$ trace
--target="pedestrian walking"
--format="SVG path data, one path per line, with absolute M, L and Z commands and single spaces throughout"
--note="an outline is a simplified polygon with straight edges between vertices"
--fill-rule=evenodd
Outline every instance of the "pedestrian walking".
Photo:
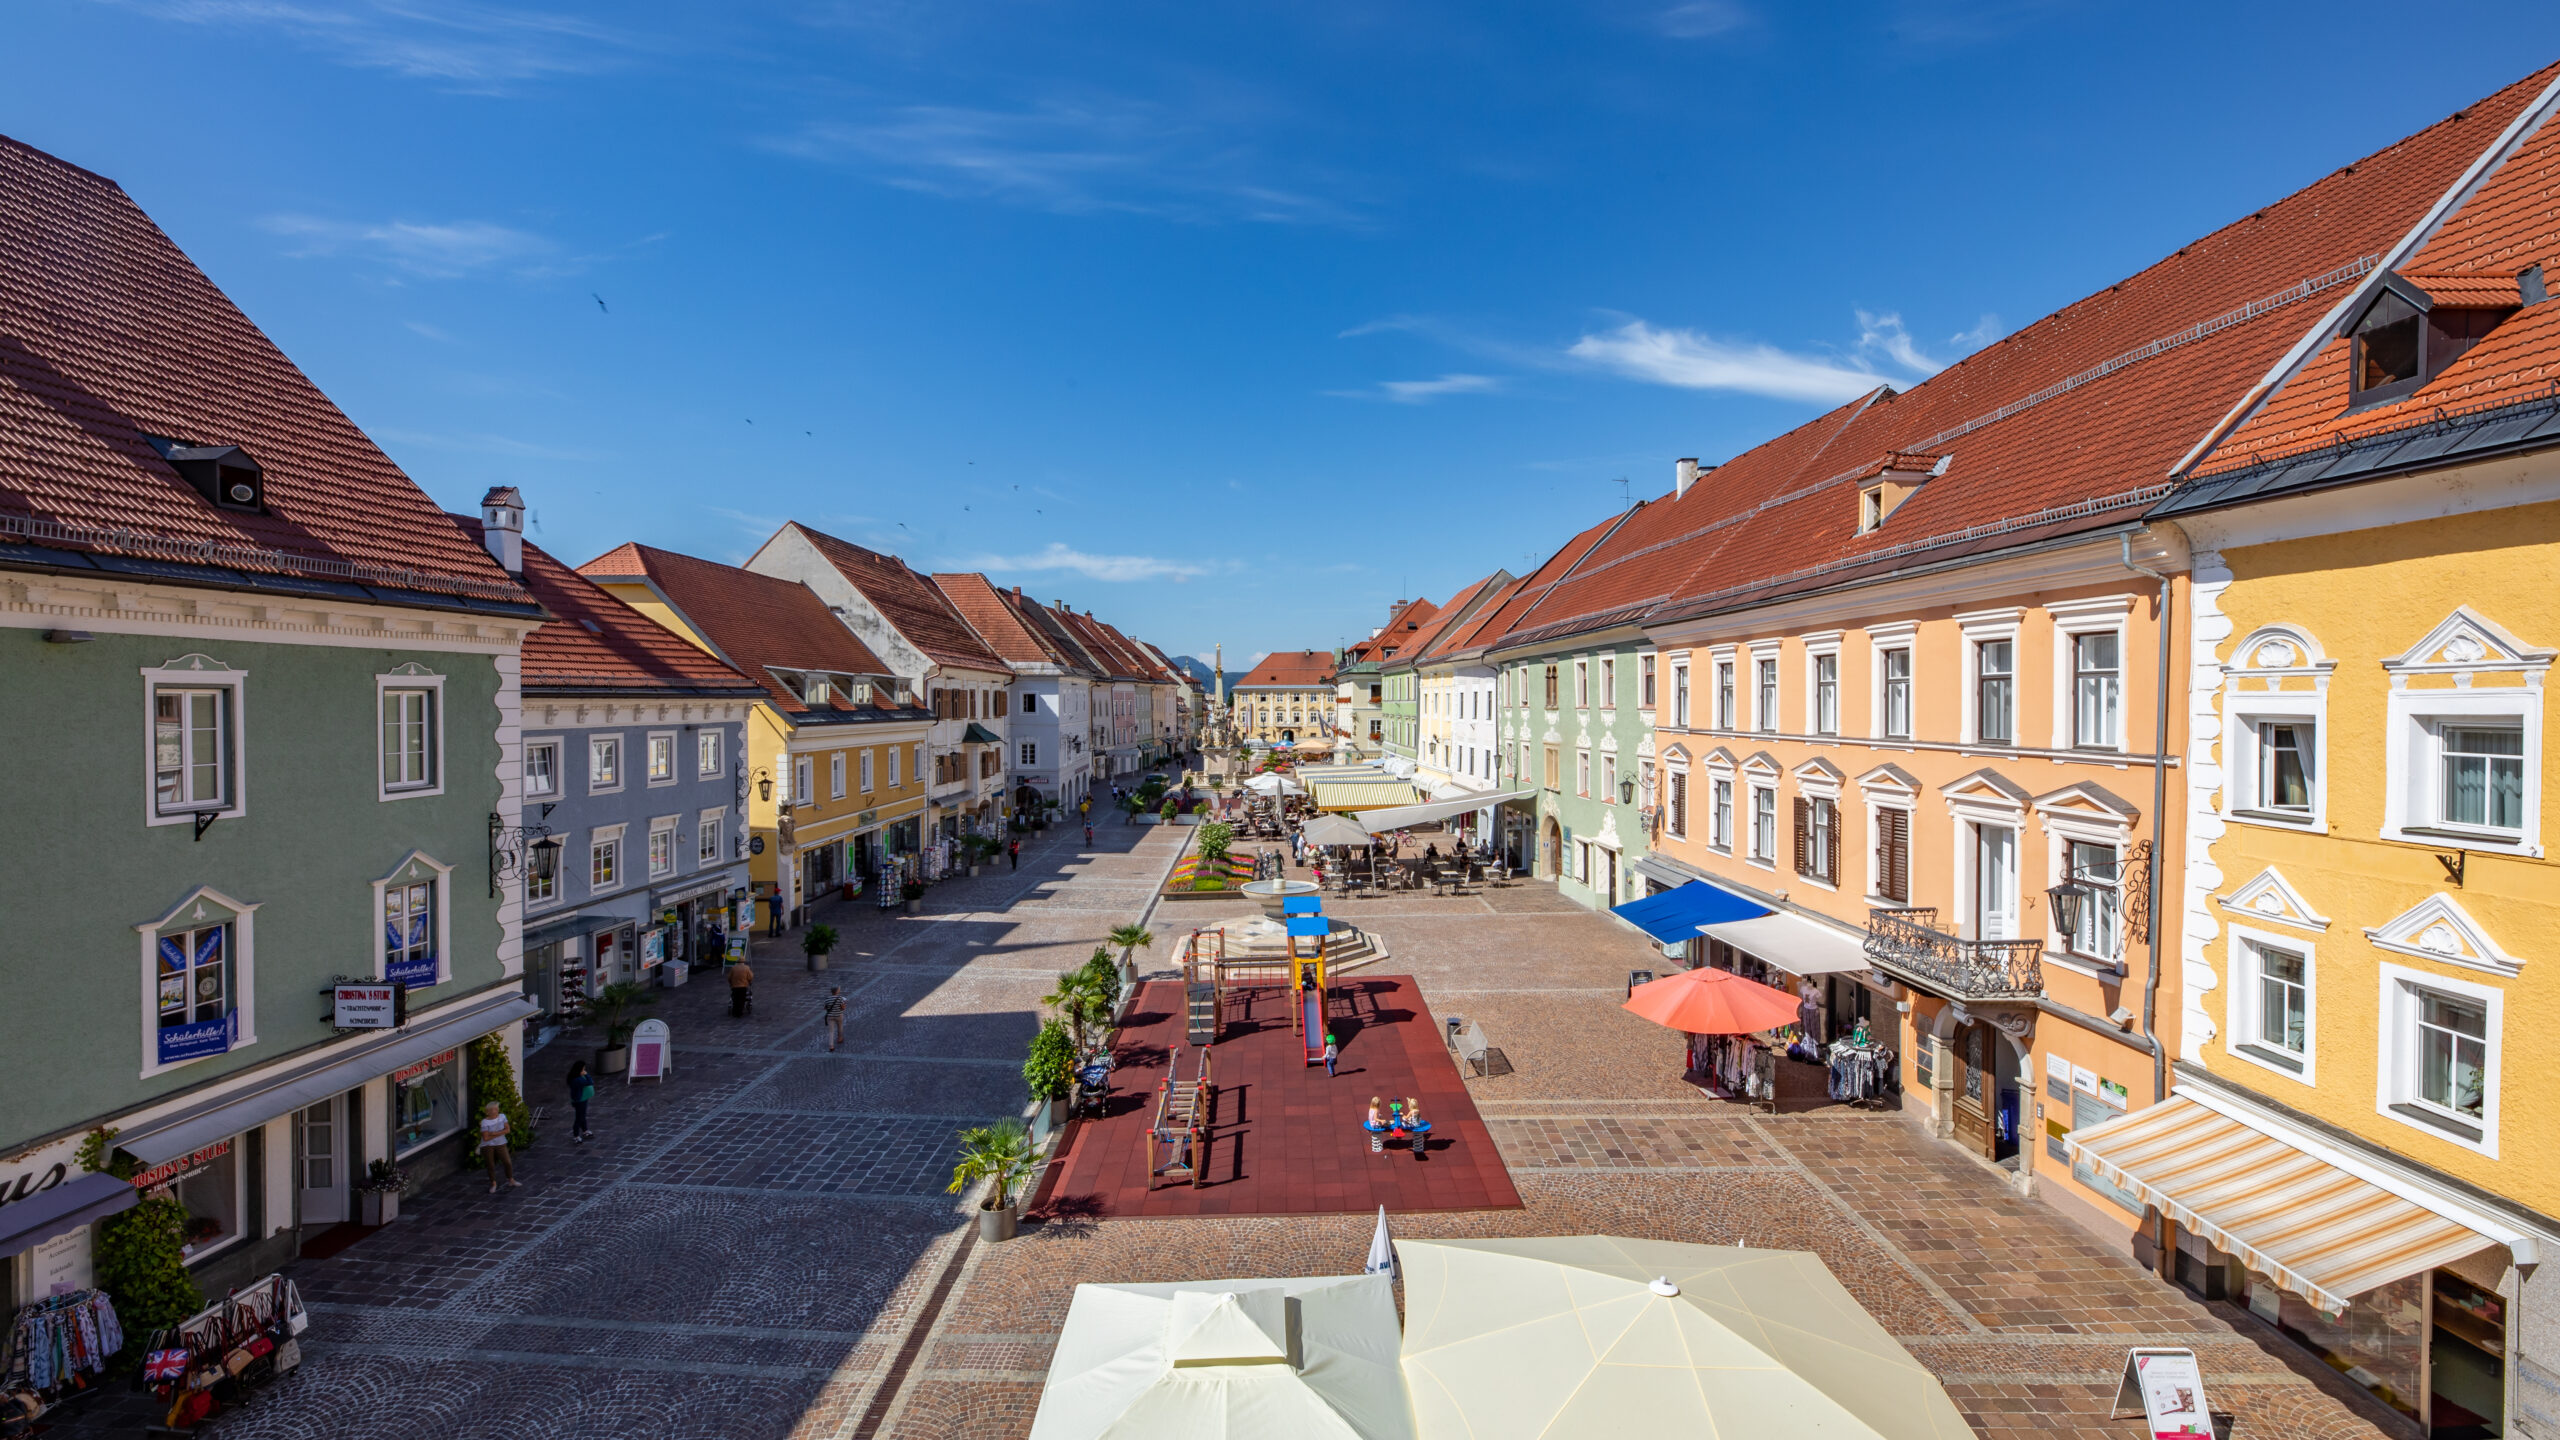
M 1008 854 L 1009 864 L 1012 871 L 1018 871 L 1021 842 L 1017 839 L 1012 839 L 1008 845 Z
M 568 1095 L 573 1111 L 573 1142 L 583 1142 L 592 1137 L 588 1123 L 589 1107 L 595 1091 L 594 1079 L 585 1060 L 572 1063 L 567 1076 Z
M 831 987 L 823 1007 L 823 1015 L 829 1037 L 827 1049 L 831 1054 L 842 1044 L 846 1010 L 846 1002 L 839 987 Z
M 1336 1067 L 1340 1052 L 1338 1038 L 1329 1032 L 1325 1037 L 1323 1059 L 1329 1078 L 1337 1075 Z
M 1094 843 L 1094 830 L 1092 824 L 1088 823 L 1084 825 L 1084 843 L 1089 849 Z
M 731 1009 L 733 1017 L 743 1017 L 748 1013 L 752 1003 L 751 988 L 754 976 L 748 962 L 741 961 L 728 967 L 727 978 L 731 995 Z
M 481 1135 L 480 1150 L 490 1178 L 490 1193 L 497 1194 L 500 1188 L 498 1174 L 502 1167 L 506 1172 L 507 1188 L 520 1188 L 520 1183 L 515 1177 L 509 1143 L 510 1126 L 498 1103 L 493 1101 L 486 1104 L 479 1128 Z

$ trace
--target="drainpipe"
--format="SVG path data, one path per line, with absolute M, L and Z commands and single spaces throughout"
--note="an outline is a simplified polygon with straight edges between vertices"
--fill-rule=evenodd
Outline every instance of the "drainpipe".
M 2152 1041 L 2155 1105 L 2166 1099 L 2168 1063 L 2165 1048 L 2155 1035 L 2157 1001 L 2163 961 L 2160 951 L 2162 873 L 2166 857 L 2165 804 L 2167 789 L 2166 748 L 2170 716 L 2171 636 L 2171 575 L 2135 563 L 2130 546 L 2130 534 L 2120 536 L 2120 564 L 2126 569 L 2156 581 L 2160 589 L 2154 624 L 2158 635 L 2152 814 L 2154 831 L 2152 860 L 2147 868 L 2146 943 L 2149 955 L 2141 1021 L 2144 1035 Z

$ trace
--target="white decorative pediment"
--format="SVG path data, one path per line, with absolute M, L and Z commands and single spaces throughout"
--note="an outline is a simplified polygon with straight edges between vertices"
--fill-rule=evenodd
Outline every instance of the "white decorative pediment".
M 2363 932 L 2375 946 L 2409 956 L 2511 976 L 2519 974 L 2524 960 L 2506 953 L 2451 896 L 2439 891 L 2393 920 Z
M 1692 757 L 1684 745 L 1676 742 L 1662 752 L 1660 758 L 1667 764 L 1675 767 L 1686 766 Z
M 2028 792 L 2001 774 L 1987 767 L 1968 774 L 1940 787 L 1940 793 L 1949 801 L 1993 806 L 2021 812 L 2033 801 Z
M 2233 674 L 2271 677 L 2308 675 L 2323 678 L 2335 668 L 2336 662 L 2326 657 L 2318 641 L 2306 630 L 2291 624 L 2266 625 L 2246 636 L 2233 650 L 2225 671 Z
M 1717 746 L 1709 751 L 1699 763 L 1709 768 L 1730 769 L 1736 768 L 1738 762 L 1730 750 L 1723 746 Z
M 1636 753 L 1641 758 L 1652 758 L 1656 754 L 1654 734 L 1649 730 L 1641 738 L 1638 743 Z
M 412 661 L 400 665 L 385 673 L 395 676 L 414 677 L 431 677 L 440 674 L 418 662 Z
M 1617 807 L 1612 806 L 1604 814 L 1604 819 L 1600 829 L 1591 842 L 1606 849 L 1617 850 L 1622 848 L 1622 843 L 1617 831 Z
M 1619 748 L 1615 731 L 1607 731 L 1602 734 L 1598 748 L 1604 753 L 1614 753 Z
M 1916 795 L 1922 783 L 1908 772 L 1890 763 L 1879 765 L 1858 777 L 1857 782 L 1862 789 L 1869 791 L 1886 792 L 1904 795 Z
M 157 918 L 137 923 L 133 928 L 147 933 L 186 928 L 208 923 L 219 924 L 254 912 L 260 905 L 236 900 L 209 886 L 197 886 Z
M 1773 778 L 1780 774 L 1782 768 L 1774 756 L 1765 751 L 1756 752 L 1743 763 L 1741 768 L 1755 775 Z
M 2249 920 L 2273 922 L 2317 933 L 2325 931 L 2331 924 L 2330 919 L 2314 911 L 2274 866 L 2269 866 L 2249 881 L 2224 896 L 2217 897 L 2217 903 L 2227 912 Z
M 235 667 L 201 653 L 190 652 L 167 662 L 160 668 L 164 671 L 215 673 L 237 673 Z
M 2079 782 L 2033 798 L 2031 803 L 2039 810 L 2051 815 L 2087 819 L 2129 827 L 2139 819 L 2139 808 L 2093 782 Z
M 409 884 L 433 881 L 450 873 L 452 867 L 437 861 L 422 851 L 413 849 L 405 855 L 397 865 L 377 882 L 383 884 Z
M 1828 760 L 1817 756 L 1795 767 L 1791 773 L 1798 781 L 1822 785 L 1838 786 L 1845 778 L 1845 773 Z
M 2546 670 L 2560 650 L 2528 645 L 2466 605 L 2459 606 L 2406 652 L 2381 662 L 2397 684 L 2404 675 L 2458 673 L 2485 670 Z

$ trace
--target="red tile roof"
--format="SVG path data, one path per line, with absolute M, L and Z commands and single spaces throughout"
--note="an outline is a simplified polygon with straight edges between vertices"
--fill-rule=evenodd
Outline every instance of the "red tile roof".
M 553 617 L 525 639 L 522 651 L 522 688 L 527 695 L 612 692 L 761 697 L 766 688 L 757 680 L 714 657 L 635 610 L 559 560 L 529 542 L 523 545 L 524 585 Z M 451 518 L 477 543 L 482 528 L 477 518 L 456 515 Z
M 330 583 L 403 589 L 531 609 L 528 598 L 486 551 L 473 542 L 228 299 L 115 183 L 14 141 L 0 138 L 0 539 L 66 552 L 225 567 L 258 584 Z M 146 438 L 242 447 L 263 469 L 264 513 L 218 508 L 179 476 Z
M 1057 664 L 1057 657 L 983 574 L 972 572 L 935 574 L 930 579 L 989 649 L 1009 663 L 1019 665 Z
M 1402 602 L 1392 610 L 1387 624 L 1376 634 L 1346 648 L 1345 659 L 1350 663 L 1377 661 L 1409 655 L 1413 647 L 1411 637 L 1418 632 L 1422 624 L 1438 613 L 1439 607 L 1429 600 L 1419 598 Z
M 1010 667 L 980 638 L 938 588 L 895 556 L 883 555 L 792 521 L 791 523 L 902 637 L 938 664 L 1007 673 Z
M 1656 500 L 1638 510 L 1568 577 L 1530 594 L 1501 641 L 1509 645 L 1598 630 L 1639 617 L 1662 619 L 1733 608 L 2047 537 L 2132 524 L 2167 488 L 2167 473 L 2315 318 L 2405 233 L 2552 76 L 2548 70 L 2208 235 L 2131 277 L 2028 326 L 1899 395 L 1885 388 L 1758 447 L 1702 476 L 1685 497 Z M 1869 457 L 1892 452 L 1946 453 L 1952 460 L 1875 531 L 1859 536 L 1851 486 Z
M 772 673 L 808 671 L 879 677 L 894 674 L 806 585 L 646 546 L 626 544 L 577 568 L 580 574 L 596 582 L 645 581 L 733 665 L 762 685 L 777 708 L 797 716 L 822 715 L 803 703 Z M 873 710 L 885 717 L 922 712 L 864 707 L 844 713 L 848 719 Z
M 1335 674 L 1334 657 L 1328 652 L 1320 650 L 1291 652 L 1274 652 L 1266 656 L 1233 688 L 1240 689 L 1258 687 L 1311 687 L 1331 685 Z
M 1079 646 L 1098 663 L 1098 674 L 1117 681 L 1137 682 L 1146 678 L 1147 667 L 1108 627 L 1095 620 L 1089 613 L 1081 613 L 1059 606 L 1052 612 L 1076 640 Z
M 2456 414 L 2547 394 L 2560 375 L 2560 304 L 2548 300 L 2510 316 L 2424 385 L 2399 401 L 2367 406 L 2349 414 L 2351 341 L 2343 335 L 2323 346 L 2265 405 L 2195 468 L 2201 477 L 2391 430 L 2443 413 Z M 2511 308 L 2522 304 L 2516 272 L 2540 262 L 2552 286 L 2560 286 L 2560 134 L 2560 122 L 2546 122 L 2493 172 L 2399 271 L 2445 308 Z
M 1481 610 L 1471 609 L 1479 600 L 1488 599 L 1487 591 L 1497 588 L 1497 581 L 1507 583 L 1510 577 L 1505 572 L 1498 570 L 1462 589 L 1417 632 L 1412 650 L 1403 659 L 1419 661 L 1437 658 L 1454 648 L 1453 641 L 1481 617 Z
M 1633 508 L 1608 517 L 1572 537 L 1532 573 L 1510 589 L 1492 615 L 1473 631 L 1478 644 L 1497 645 L 1509 643 L 1515 634 L 1526 635 L 1532 628 L 1529 618 L 1537 607 L 1575 568 L 1628 519 L 1641 512 L 1648 502 L 1640 502 Z

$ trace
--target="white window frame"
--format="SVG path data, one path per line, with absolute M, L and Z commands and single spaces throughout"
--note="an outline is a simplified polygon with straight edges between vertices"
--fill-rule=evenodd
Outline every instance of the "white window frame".
M 234 1054 L 256 1044 L 255 913 L 262 905 L 238 901 L 209 886 L 197 886 L 158 918 L 137 923 L 140 965 L 140 1078 L 147 1078 L 217 1057 L 209 1055 L 162 1064 L 158 1060 L 159 1007 L 157 938 L 168 931 L 200 928 L 214 917 L 191 915 L 203 901 L 230 913 L 232 962 L 229 1003 L 239 1017 L 236 1037 L 222 1054 Z
M 2008 751 L 2023 746 L 2019 677 L 2020 635 L 2024 612 L 2020 607 L 1960 614 L 1955 617 L 1963 642 L 1963 683 L 1960 701 L 1960 744 Z M 1987 741 L 1983 736 L 1979 711 L 1981 647 L 1987 643 L 2007 643 L 2010 657 L 2008 739 Z
M 726 813 L 723 808 L 705 808 L 698 813 L 696 831 L 697 846 L 696 851 L 698 868 L 713 866 L 724 860 L 723 841 Z
M 589 895 L 602 895 L 615 893 L 624 887 L 628 877 L 627 859 L 622 846 L 627 825 L 622 822 L 609 825 L 593 827 L 589 830 L 585 864 Z M 601 886 L 595 879 L 595 860 L 599 847 L 613 846 L 614 868 L 612 878 Z
M 1709 772 L 1710 817 L 1709 848 L 1719 853 L 1730 855 L 1734 852 L 1735 778 L 1730 770 Z
M 1966 939 L 2024 939 L 2026 809 L 2023 805 L 1968 796 L 1950 796 L 1945 798 L 1951 826 L 1952 856 L 1951 874 L 1953 891 L 1945 911 L 1952 919 L 1951 932 Z M 1984 935 L 1981 918 L 1974 913 L 1978 884 L 1976 872 L 1976 826 L 2011 831 L 2009 882 L 2012 905 L 2008 934 L 1997 936 Z M 2095 973 L 2089 965 L 2047 951 L 2046 958 L 2086 973 Z
M 2391 683 L 2386 706 L 2384 840 L 2534 857 L 2544 855 L 2541 839 L 2543 681 L 2551 662 L 2551 652 L 2522 646 L 2490 623 L 2459 611 L 2409 653 L 2382 661 Z M 2522 827 L 2516 831 L 2446 824 L 2436 819 L 2442 803 L 2442 732 L 2448 728 L 2498 728 L 2515 727 L 2522 731 Z M 2439 640 L 2464 628 L 2456 623 L 2467 617 L 2482 642 L 2508 652 L 2508 658 L 2481 658 L 2475 662 L 2425 661 L 2416 657 L 2440 649 Z M 2521 672 L 2521 685 L 2481 685 L 2475 675 Z M 2408 688 L 2412 678 L 2451 675 L 2451 688 Z
M 621 794 L 627 783 L 626 736 L 621 732 L 603 733 L 590 731 L 586 735 L 586 794 L 591 795 Z M 613 778 L 609 781 L 598 781 L 597 745 L 608 742 L 612 746 Z
M 812 804 L 816 801 L 815 787 L 814 756 L 807 754 L 792 756 L 791 778 L 788 799 L 793 806 Z
M 1025 766 L 1034 766 L 1038 764 L 1038 746 L 1036 741 L 1025 740 L 1018 742 L 1018 764 Z
M 561 737 L 556 734 L 527 738 L 524 743 L 520 765 L 521 794 L 524 799 L 555 803 L 562 799 L 565 786 L 562 757 L 565 752 Z M 548 790 L 536 791 L 531 787 L 530 777 L 534 772 L 533 758 L 536 753 L 547 751 L 551 758 L 550 770 L 551 786 Z
M 1577 748 L 1577 781 L 1576 795 L 1587 799 L 1590 795 L 1591 767 L 1591 751 L 1586 748 Z
M 2130 754 L 2132 725 L 2132 654 L 2128 634 L 2134 598 L 2120 594 L 2073 601 L 2058 601 L 2045 606 L 2053 627 L 2053 661 L 2054 669 L 2051 749 L 2097 754 Z M 2076 725 L 2076 642 L 2083 637 L 2112 633 L 2117 649 L 2115 735 L 2111 744 L 2080 745 Z
M 2392 1121 L 2452 1145 L 2494 1158 L 2499 1154 L 2500 1081 L 2504 992 L 2498 987 L 2447 977 L 2387 962 L 2379 966 L 2380 1001 L 2377 1054 L 2377 1112 Z M 2484 1010 L 2483 1112 L 2477 1141 L 2399 1110 L 2398 1105 L 2427 1109 L 2417 1098 L 2416 1052 L 2417 990 L 2431 990 L 2479 1003 Z M 2453 1117 L 2449 1123 L 2470 1125 L 2468 1118 Z
M 1597 708 L 1607 712 L 1616 709 L 1616 671 L 1614 655 L 1605 655 L 1600 658 L 1600 675 Z
M 706 726 L 697 734 L 697 778 L 718 778 L 727 774 L 727 750 L 723 732 L 715 726 Z
M 1777 702 L 1783 686 L 1782 656 L 1778 647 L 1773 643 L 1762 647 L 1756 647 L 1749 652 L 1754 678 L 1751 720 L 1756 733 L 1779 734 L 1780 707 Z M 1762 684 L 1762 665 L 1769 666 L 1769 683 Z
M 435 985 L 451 980 L 451 940 L 452 868 L 421 851 L 412 850 L 392 869 L 371 883 L 370 931 L 372 936 L 372 976 L 378 981 L 387 977 L 388 947 L 382 918 L 387 889 L 394 883 L 416 883 L 414 877 L 405 880 L 416 866 L 432 873 L 437 974 Z
M 2133 843 L 2132 826 L 2085 815 L 2041 810 L 2037 811 L 2046 840 L 2046 877 L 2057 884 L 2066 873 L 2072 842 L 2108 847 L 2115 852 L 2119 873 L 2115 947 L 2112 955 L 2098 956 L 2063 944 L 2048 901 L 2043 910 L 2045 959 L 2081 973 L 2114 983 L 2113 966 L 2127 964 L 2134 937 L 2128 929 L 2121 874 Z M 2023 840 L 2022 816 L 1990 819 L 1988 810 L 1978 810 L 1976 817 L 1986 823 L 2019 829 Z M 2023 934 L 2025 896 L 2021 877 L 2019 925 Z M 2022 856 L 2016 861 L 2023 878 L 2024 865 Z M 1970 866 L 1969 850 L 1963 863 Z M 2074 947 L 2080 943 L 2075 931 Z
M 158 667 L 142 667 L 139 672 L 143 680 L 143 809 L 145 826 L 192 825 L 204 814 L 223 820 L 246 815 L 247 734 L 245 697 L 249 673 L 201 654 L 187 654 Z M 161 810 L 157 793 L 157 694 L 162 687 L 191 690 L 228 689 L 226 803 L 218 808 L 208 806 Z
M 875 788 L 875 751 L 869 747 L 859 751 L 858 776 L 861 794 L 871 794 Z
M 1865 627 L 1869 647 L 1870 695 L 1868 736 L 1881 742 L 1907 742 L 1917 738 L 1918 668 L 1916 664 L 1917 622 L 1905 622 Z M 1886 657 L 1897 650 L 1907 657 L 1905 687 L 1905 732 L 1899 736 L 1889 732 L 1888 721 Z
M 1806 736 L 1817 740 L 1838 738 L 1844 733 L 1843 677 L 1841 673 L 1841 631 L 1831 631 L 1802 637 L 1803 659 L 1803 695 L 1806 711 Z M 1831 684 L 1829 727 L 1824 726 L 1822 687 L 1820 679 L 1821 660 L 1830 660 Z
M 1737 731 L 1742 712 L 1739 696 L 1740 653 L 1734 646 L 1719 646 L 1709 652 L 1711 685 L 1709 729 L 1727 732 Z
M 1817 860 L 1811 843 L 1816 833 L 1811 820 L 1812 807 L 1818 803 L 1829 806 L 1830 829 L 1844 855 L 1850 848 L 1845 831 L 1846 812 L 1840 803 L 1841 788 L 1839 782 L 1819 766 L 1811 763 L 1797 767 L 1792 773 L 1798 795 L 1808 803 L 1807 853 L 1809 863 L 1821 863 L 1828 858 L 1827 852 Z M 1794 877 L 1827 891 L 1837 892 L 1842 888 L 1840 874 L 1823 875 L 1810 872 L 1794 872 Z
M 1685 659 L 1672 666 L 1672 681 L 1671 692 L 1673 703 L 1673 727 L 1685 729 L 1691 725 L 1691 666 Z
M 672 731 L 648 731 L 644 740 L 644 783 L 647 788 L 659 788 L 676 784 L 678 780 L 677 732 Z M 665 761 L 665 774 L 662 778 L 655 773 L 662 744 Z
M 376 753 L 374 767 L 379 801 L 388 802 L 442 796 L 447 780 L 446 758 L 447 712 L 443 691 L 445 677 L 427 672 L 413 662 L 397 668 L 394 672 L 375 676 L 376 712 L 373 728 Z M 427 695 L 428 742 L 424 759 L 432 772 L 427 783 L 394 787 L 383 776 L 385 755 L 381 744 L 385 708 L 392 691 L 424 691 Z
M 842 749 L 828 752 L 828 799 L 843 799 L 846 794 L 846 776 L 845 753 Z
M 678 872 L 680 852 L 677 841 L 677 815 L 653 816 L 649 823 L 646 859 L 648 878 L 653 881 L 669 878 Z M 660 863 L 660 842 L 663 836 L 665 864 Z
M 2308 1086 L 2316 1086 L 2319 1025 L 2319 965 L 2314 942 L 2301 934 L 2282 934 L 2237 923 L 2226 926 L 2225 972 L 2228 977 L 2227 1027 L 2220 1048 L 2236 1059 Z M 2271 949 L 2300 955 L 2304 962 L 2304 1045 L 2297 1068 L 2276 1057 L 2282 1053 L 2265 1046 L 2259 1037 L 2263 1012 L 2261 951 Z

